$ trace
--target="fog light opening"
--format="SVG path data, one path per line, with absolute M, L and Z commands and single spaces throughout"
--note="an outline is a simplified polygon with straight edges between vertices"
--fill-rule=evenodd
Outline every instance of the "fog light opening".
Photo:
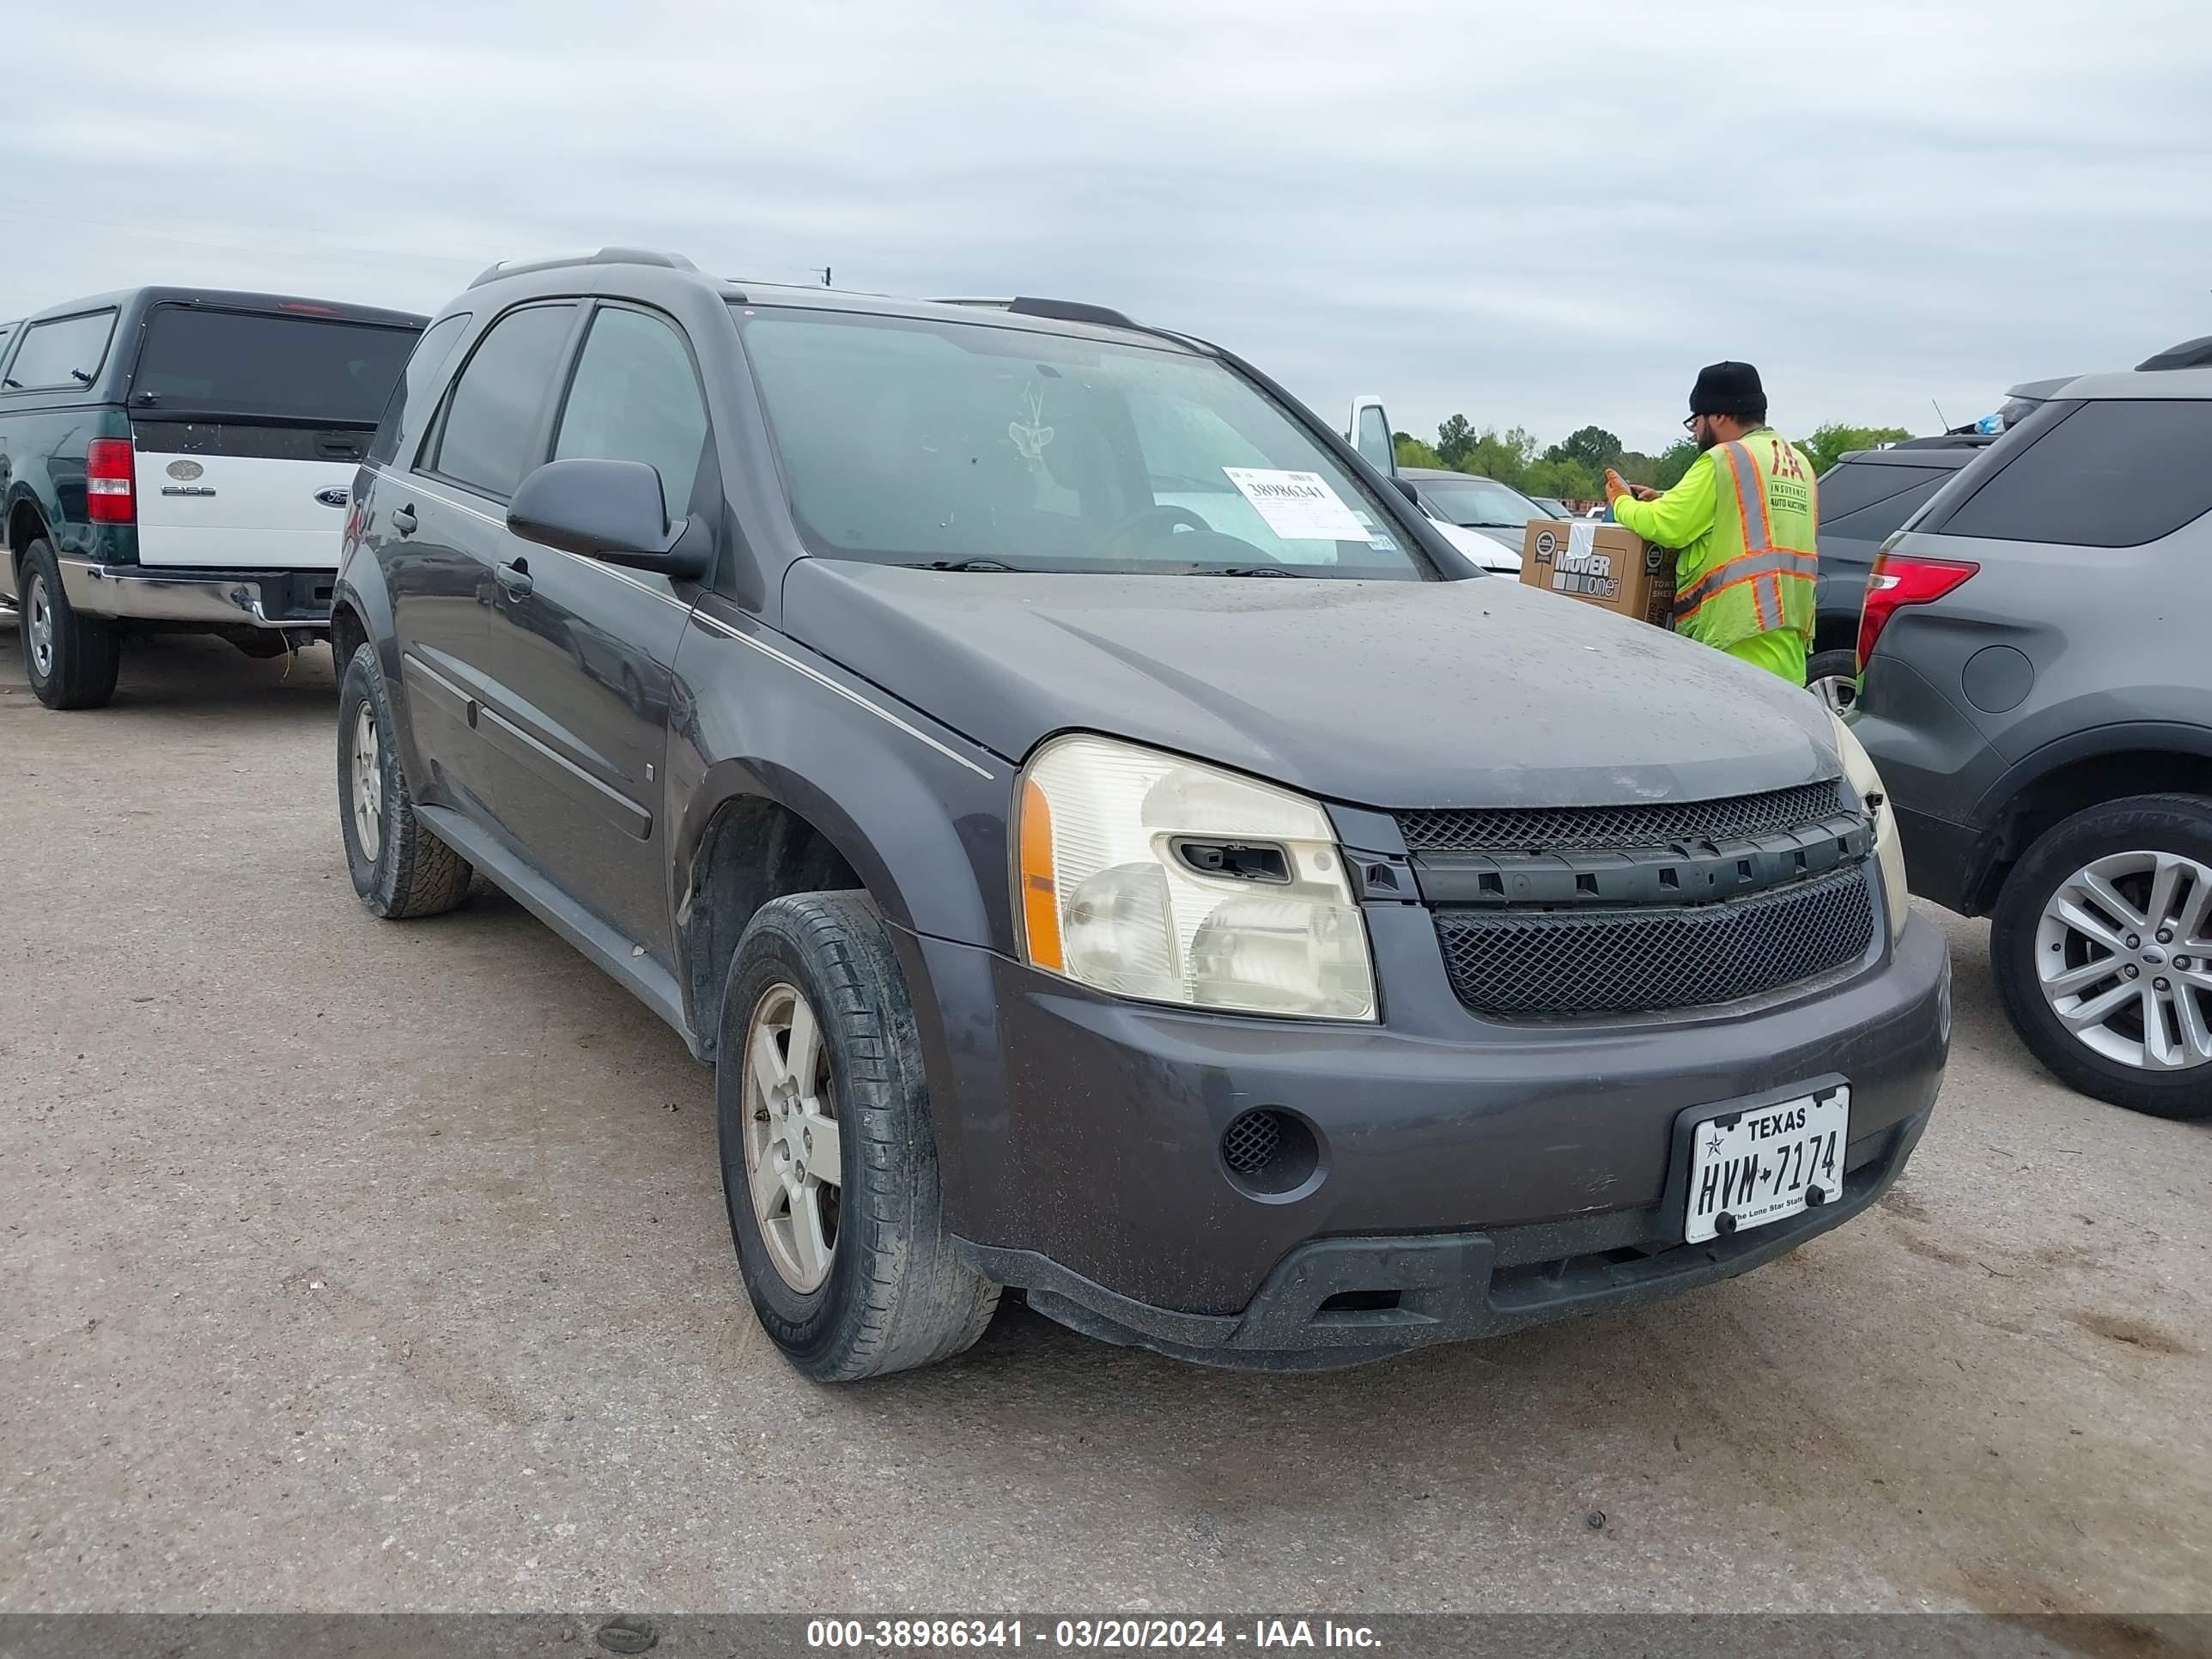
M 1297 1193 L 1316 1181 L 1321 1164 L 1321 1145 L 1316 1133 L 1302 1117 L 1280 1109 L 1261 1108 L 1244 1111 L 1231 1121 L 1221 1137 L 1219 1152 L 1224 1167 L 1234 1184 L 1251 1195 L 1273 1198 Z

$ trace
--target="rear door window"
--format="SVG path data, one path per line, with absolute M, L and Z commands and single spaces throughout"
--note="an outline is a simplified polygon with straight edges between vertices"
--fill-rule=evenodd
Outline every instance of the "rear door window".
M 1948 470 L 1887 468 L 1878 470 L 1910 477 L 1918 481 L 1856 508 L 1831 515 L 1826 479 L 1822 481 L 1820 534 L 1868 541 L 1881 541 L 1902 526 L 1911 515 L 1925 504 L 1953 474 Z
M 2105 547 L 2135 546 L 2161 538 L 2212 509 L 2212 400 L 2102 400 L 2082 403 L 2039 428 L 2039 434 L 1932 527 L 1948 536 Z
M 22 343 L 7 372 L 3 390 L 9 392 L 88 387 L 97 376 L 104 362 L 117 318 L 113 309 L 28 325 Z
M 1824 529 L 1835 520 L 1894 495 L 1919 483 L 1947 478 L 1954 469 L 1905 465 L 1872 461 L 1844 462 L 1832 467 L 1819 479 L 1819 510 Z
M 504 501 L 540 457 L 539 440 L 545 408 L 574 319 L 576 306 L 563 303 L 529 307 L 507 314 L 492 326 L 464 368 L 449 398 L 431 471 Z
M 294 423 L 368 428 L 375 424 L 419 336 L 415 329 L 301 314 L 223 310 L 167 304 L 153 309 L 129 389 L 131 408 L 170 418 L 200 416 L 239 422 L 260 419 Z
M 672 519 L 687 514 L 708 435 L 708 415 L 684 341 L 670 325 L 647 313 L 610 306 L 596 313 L 570 386 L 554 446 L 554 457 L 631 460 L 653 466 L 660 477 L 665 509 Z

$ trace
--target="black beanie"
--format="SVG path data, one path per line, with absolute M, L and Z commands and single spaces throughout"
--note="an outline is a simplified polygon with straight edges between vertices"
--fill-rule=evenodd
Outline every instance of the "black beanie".
M 1689 410 L 1692 415 L 1718 415 L 1740 417 L 1764 416 L 1767 403 L 1758 371 L 1751 364 L 1723 361 L 1701 368 L 1689 398 Z

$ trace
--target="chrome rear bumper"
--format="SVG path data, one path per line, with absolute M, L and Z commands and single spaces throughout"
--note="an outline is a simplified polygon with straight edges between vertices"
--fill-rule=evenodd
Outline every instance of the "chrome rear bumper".
M 80 560 L 59 560 L 64 590 L 71 606 L 88 614 L 119 618 L 289 630 L 328 629 L 327 589 L 335 572 L 273 570 L 159 570 L 140 566 L 106 566 Z M 318 586 L 325 591 L 319 608 L 311 597 Z

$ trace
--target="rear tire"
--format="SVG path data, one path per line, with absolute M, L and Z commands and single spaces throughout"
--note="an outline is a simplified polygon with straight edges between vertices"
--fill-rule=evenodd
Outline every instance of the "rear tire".
M 120 632 L 112 620 L 77 612 L 66 597 L 57 556 L 49 542 L 40 538 L 27 544 L 19 585 L 19 631 L 28 683 L 40 702 L 52 710 L 74 710 L 105 707 L 112 701 L 119 670 Z
M 398 921 L 439 914 L 458 906 L 466 896 L 474 872 L 469 863 L 423 825 L 416 814 L 400 766 L 395 723 L 374 643 L 362 643 L 345 666 L 339 703 L 337 781 L 342 834 L 355 890 L 373 914 Z
M 742 1276 L 763 1328 L 797 1368 L 820 1381 L 851 1381 L 940 1362 L 969 1348 L 988 1327 L 1001 1289 L 959 1261 L 943 1222 L 938 1164 L 924 1069 L 907 988 L 882 919 L 860 893 L 826 892 L 786 896 L 761 908 L 738 943 L 721 1012 L 716 1079 L 720 1152 L 727 1209 Z M 836 1182 L 804 1164 L 834 1127 L 839 1146 Z M 814 1217 L 813 1247 L 793 1246 L 805 1213 Z
M 2035 1057 L 2058 1079 L 2085 1094 L 2133 1110 L 2177 1120 L 2212 1116 L 2212 799 L 2186 794 L 2128 798 L 2085 810 L 2042 835 L 2009 872 L 1993 912 L 1990 951 L 1996 983 L 2010 1022 Z M 2149 1024 L 2156 1010 L 2159 1042 L 2169 1064 L 2155 1064 Z M 2109 1000 L 2112 1012 L 2098 1018 L 2099 999 Z
M 1806 685 L 1836 713 L 1845 712 L 1856 702 L 1858 669 L 1856 649 L 1845 648 L 1819 651 L 1808 660 Z

